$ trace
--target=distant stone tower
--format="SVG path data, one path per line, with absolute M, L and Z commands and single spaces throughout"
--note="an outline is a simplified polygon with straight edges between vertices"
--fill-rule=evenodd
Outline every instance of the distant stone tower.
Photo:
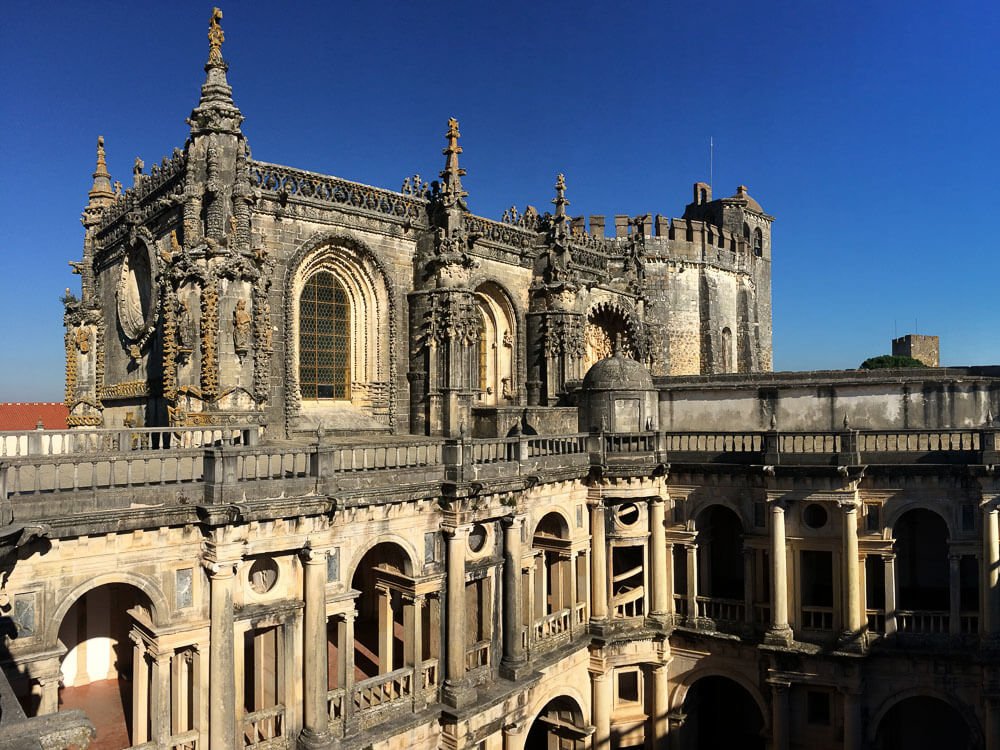
M 908 334 L 892 340 L 892 356 L 906 356 L 920 361 L 929 367 L 939 367 L 939 336 Z

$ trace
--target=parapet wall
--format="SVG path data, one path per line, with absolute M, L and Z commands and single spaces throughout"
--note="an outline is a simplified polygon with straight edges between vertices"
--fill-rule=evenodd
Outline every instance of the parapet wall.
M 980 427 L 1000 411 L 1000 366 L 984 367 L 865 371 L 833 371 L 655 378 L 659 392 L 661 430 L 766 430 L 772 427 L 772 415 L 777 430 L 841 430 L 846 416 L 852 429 L 950 429 Z

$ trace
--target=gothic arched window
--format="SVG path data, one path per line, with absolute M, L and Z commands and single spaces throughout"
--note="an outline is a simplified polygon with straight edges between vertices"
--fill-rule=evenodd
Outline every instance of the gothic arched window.
M 338 280 L 330 272 L 320 271 L 306 281 L 299 298 L 299 383 L 302 399 L 334 399 L 345 400 L 350 398 L 351 368 L 351 313 L 347 293 Z
M 753 236 L 753 244 L 754 254 L 759 257 L 762 256 L 762 233 L 760 228 L 755 228 Z

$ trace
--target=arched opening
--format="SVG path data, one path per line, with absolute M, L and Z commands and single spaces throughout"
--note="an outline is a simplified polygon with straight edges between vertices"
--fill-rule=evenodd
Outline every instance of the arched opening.
M 354 630 L 355 650 L 355 679 L 359 681 L 387 674 L 404 665 L 404 653 L 408 644 L 405 628 L 405 608 L 412 605 L 413 580 L 411 576 L 412 567 L 406 552 L 396 543 L 385 542 L 374 545 L 362 558 L 357 567 L 352 580 L 352 588 L 360 592 L 356 603 L 357 617 Z
M 762 256 L 763 241 L 762 240 L 762 233 L 760 228 L 755 228 L 753 234 L 753 249 L 755 256 L 760 257 Z
M 683 704 L 684 721 L 680 728 L 680 746 L 688 750 L 715 750 L 719 748 L 740 748 L 744 750 L 762 750 L 765 746 L 763 735 L 764 720 L 757 703 L 746 689 L 734 680 L 720 676 L 708 676 L 697 680 L 688 691 Z
M 483 405 L 493 405 L 515 401 L 517 388 L 514 358 L 516 335 L 516 319 L 514 309 L 506 292 L 494 282 L 485 282 L 476 288 L 476 299 L 483 323 L 478 348 L 478 373 L 479 403 Z
M 555 512 L 550 512 L 543 517 L 536 527 L 532 540 L 533 563 L 529 570 L 526 590 L 531 598 L 526 608 L 532 644 L 570 631 L 573 618 L 580 616 L 574 610 L 578 598 L 575 588 L 579 578 L 576 574 L 569 526 L 563 516 Z
M 352 430 L 381 429 L 390 424 L 392 390 L 390 384 L 393 357 L 392 348 L 388 344 L 393 326 L 393 311 L 388 284 L 381 268 L 365 248 L 346 238 L 336 238 L 313 244 L 292 263 L 286 282 L 286 339 L 291 350 L 287 359 L 288 399 L 293 408 L 293 425 L 297 430 L 312 431 L 321 424 L 335 429 L 349 425 Z
M 610 356 L 613 352 L 616 342 L 620 342 L 622 353 L 628 357 L 638 358 L 627 320 L 622 312 L 612 307 L 601 304 L 590 311 L 585 328 L 584 337 L 585 346 L 583 371 L 585 372 L 598 361 Z
M 873 750 L 913 750 L 919 748 L 950 748 L 954 750 L 971 750 L 976 744 L 968 725 L 959 712 L 943 700 L 929 696 L 915 696 L 901 700 L 890 708 L 879 722 Z
M 711 505 L 700 512 L 696 518 L 695 527 L 697 532 L 698 560 L 699 616 L 707 617 L 721 623 L 739 624 L 745 621 L 745 575 L 743 543 L 743 529 L 740 519 L 734 511 L 722 505 Z
M 749 225 L 746 223 L 744 223 L 742 229 L 742 234 L 745 241 L 750 245 L 751 237 L 751 231 Z
M 86 712 L 96 727 L 97 737 L 90 747 L 96 750 L 118 750 L 150 740 L 154 718 L 150 715 L 148 699 L 153 676 L 149 661 L 151 600 L 136 587 L 122 583 L 111 583 L 95 587 L 84 594 L 69 608 L 59 627 L 59 640 L 67 650 L 61 663 L 62 685 L 59 696 L 59 710 L 80 709 Z
M 524 746 L 526 750 L 585 750 L 586 740 L 590 735 L 584 724 L 582 711 L 576 701 L 567 696 L 559 696 L 548 702 L 539 713 L 531 725 Z
M 947 524 L 937 513 L 926 509 L 915 509 L 905 512 L 894 525 L 895 545 L 897 556 L 896 567 L 899 587 L 897 605 L 900 610 L 947 613 L 949 609 L 949 534 Z M 905 628 L 905 618 L 901 624 Z

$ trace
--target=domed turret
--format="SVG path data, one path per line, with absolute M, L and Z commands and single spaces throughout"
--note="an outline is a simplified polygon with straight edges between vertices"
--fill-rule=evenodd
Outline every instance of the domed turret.
M 658 429 L 658 395 L 648 369 L 641 363 L 625 355 L 617 347 L 614 354 L 594 364 L 584 377 L 580 394 L 579 429 L 585 431 L 637 432 Z

